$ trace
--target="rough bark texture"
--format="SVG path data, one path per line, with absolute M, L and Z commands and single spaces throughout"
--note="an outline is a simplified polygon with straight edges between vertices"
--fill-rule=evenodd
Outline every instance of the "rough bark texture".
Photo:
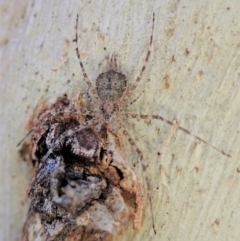
M 39 231 L 45 230 L 43 240 L 54 241 L 87 240 L 109 240 L 114 235 L 120 232 L 132 221 L 134 230 L 140 230 L 142 217 L 143 203 L 143 193 L 139 180 L 127 161 L 123 158 L 121 145 L 119 139 L 112 133 L 106 122 L 99 122 L 99 116 L 92 115 L 83 105 L 83 98 L 78 94 L 74 101 L 70 101 L 66 96 L 59 98 L 56 103 L 41 111 L 33 128 L 29 154 L 35 167 L 35 176 L 31 186 L 29 194 L 31 201 L 27 220 L 24 226 L 22 241 L 35 241 L 39 236 Z M 42 227 L 36 227 L 36 221 L 32 222 L 37 213 L 41 219 Z M 36 230 L 35 236 L 31 230 Z
M 128 108 L 134 113 L 160 115 L 176 123 L 174 127 L 158 120 L 148 121 L 122 118 L 121 123 L 128 131 L 144 155 L 144 162 L 148 167 L 146 172 L 150 182 L 150 192 L 152 196 L 155 224 L 157 235 L 153 233 L 150 207 L 146 197 L 142 227 L 139 232 L 132 230 L 131 226 L 114 240 L 237 240 L 240 235 L 240 201 L 240 153 L 239 149 L 240 83 L 240 4 L 238 0 L 194 1 L 187 0 L 179 1 L 103 1 L 28 1 L 2 1 L 0 6 L 1 26 L 1 90 L 0 101 L 1 123 L 0 134 L 1 142 L 0 183 L 1 187 L 0 212 L 0 240 L 19 240 L 29 205 L 27 194 L 32 175 L 31 165 L 23 161 L 16 147 L 17 143 L 26 133 L 25 124 L 41 101 L 51 103 L 64 93 L 70 95 L 78 88 L 87 89 L 79 66 L 74 43 L 76 14 L 79 14 L 80 49 L 87 72 L 93 83 L 99 74 L 106 70 L 108 54 L 116 53 L 121 72 L 125 74 L 130 84 L 136 79 L 144 62 L 151 32 L 152 12 L 156 14 L 153 49 L 147 68 L 138 87 L 130 98 L 134 99 L 145 89 L 144 93 L 138 101 Z M 125 157 L 135 168 L 136 172 L 142 179 L 140 159 L 125 138 L 119 133 L 124 146 Z M 215 149 L 178 129 L 178 124 L 231 156 L 227 157 Z

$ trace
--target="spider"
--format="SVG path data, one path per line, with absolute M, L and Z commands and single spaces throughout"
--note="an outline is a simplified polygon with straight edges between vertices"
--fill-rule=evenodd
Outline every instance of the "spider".
M 110 70 L 99 75 L 96 80 L 96 87 L 93 86 L 92 82 L 89 78 L 84 67 L 79 49 L 78 32 L 78 14 L 76 20 L 76 35 L 74 41 L 76 44 L 76 51 L 80 67 L 82 71 L 83 78 L 94 98 L 92 101 L 94 105 L 94 115 L 97 119 L 97 124 L 108 126 L 106 127 L 113 131 L 113 124 L 119 125 L 119 128 L 127 139 L 133 149 L 139 156 L 141 160 L 142 172 L 147 186 L 147 190 L 150 190 L 150 184 L 147 176 L 145 173 L 147 167 L 142 160 L 143 160 L 143 155 L 141 151 L 137 146 L 126 129 L 121 124 L 117 122 L 121 114 L 128 118 L 142 119 L 147 120 L 155 119 L 160 120 L 171 126 L 176 126 L 175 121 L 171 121 L 159 115 L 147 115 L 131 113 L 127 111 L 127 107 L 137 101 L 141 96 L 143 92 L 141 93 L 127 105 L 123 105 L 129 98 L 134 91 L 138 86 L 143 76 L 145 70 L 149 61 L 153 46 L 153 37 L 155 21 L 155 13 L 153 13 L 150 39 L 148 49 L 143 66 L 142 67 L 139 74 L 133 84 L 127 87 L 127 77 L 123 74 L 119 72 L 117 67 L 116 56 L 112 54 L 110 61 Z M 229 157 L 231 156 L 203 139 L 192 133 L 183 127 L 177 125 L 177 129 L 182 131 L 187 134 L 192 136 L 201 142 L 212 147 L 214 149 L 224 155 Z M 152 201 L 149 192 L 147 195 L 149 200 L 152 217 L 152 224 L 154 232 L 156 233 L 153 214 Z
M 79 49 L 78 32 L 78 14 L 76 20 L 76 28 L 75 26 L 76 33 L 74 41 L 76 44 L 76 51 L 79 62 L 80 67 L 82 71 L 83 77 L 95 99 L 91 100 L 96 107 L 94 115 L 97 119 L 97 123 L 101 125 L 105 125 L 108 129 L 113 130 L 112 124 L 116 124 L 116 120 L 119 116 L 118 113 L 122 113 L 126 116 L 130 116 L 134 118 L 140 115 L 126 113 L 122 107 L 122 103 L 126 102 L 132 93 L 137 87 L 142 77 L 145 70 L 151 54 L 153 45 L 153 36 L 155 20 L 155 13 L 153 13 L 152 22 L 152 26 L 149 45 L 147 53 L 144 64 L 141 69 L 140 73 L 130 88 L 127 88 L 127 77 L 123 74 L 118 71 L 116 56 L 112 54 L 110 61 L 110 70 L 99 75 L 96 80 L 96 89 L 93 85 L 86 72 L 82 61 L 81 56 Z M 119 122 L 119 127 L 128 140 L 133 149 L 137 152 L 142 161 L 143 155 L 141 151 L 137 146 L 127 131 L 123 127 Z M 150 203 L 152 217 L 153 229 L 156 235 L 156 230 L 154 224 L 153 216 L 152 203 L 150 196 L 148 195 Z M 131 104 L 135 103 L 140 97 L 142 93 L 133 100 L 132 100 Z M 146 175 L 144 175 L 148 188 L 150 187 L 148 179 Z M 146 170 L 145 164 L 141 161 L 142 170 Z M 139 117 L 144 118 L 144 115 Z
M 114 125 L 117 125 L 130 144 L 133 150 L 139 155 L 141 162 L 142 174 L 145 180 L 147 187 L 147 198 L 148 196 L 151 211 L 152 225 L 154 231 L 156 235 L 156 231 L 154 221 L 152 202 L 151 196 L 149 192 L 150 188 L 150 183 L 146 173 L 147 166 L 143 163 L 143 154 L 134 141 L 126 129 L 118 122 L 118 118 L 122 115 L 127 117 L 147 120 L 155 119 L 160 120 L 171 126 L 176 126 L 176 123 L 165 118 L 159 115 L 147 115 L 131 113 L 127 111 L 127 107 L 135 103 L 141 96 L 143 92 L 142 92 L 134 99 L 129 104 L 125 104 L 129 99 L 134 91 L 138 86 L 143 76 L 145 70 L 149 61 L 153 46 L 153 37 L 155 21 L 155 14 L 153 12 L 151 33 L 148 50 L 142 67 L 138 76 L 132 85 L 128 86 L 127 77 L 123 74 L 119 72 L 116 59 L 116 55 L 112 55 L 110 59 L 110 70 L 99 74 L 96 80 L 96 87 L 94 87 L 85 70 L 79 49 L 78 26 L 78 16 L 77 14 L 75 29 L 75 39 L 73 40 L 76 44 L 76 52 L 84 80 L 88 86 L 90 92 L 86 94 L 90 97 L 91 92 L 93 97 L 89 99 L 94 109 L 79 108 L 86 103 L 82 103 L 78 97 L 74 98 L 78 102 L 79 110 L 75 110 L 74 114 L 79 115 L 79 117 L 84 119 L 83 124 L 68 130 L 60 135 L 51 143 L 51 147 L 42 159 L 42 161 L 46 160 L 49 155 L 57 150 L 60 147 L 67 137 L 81 130 L 91 128 L 94 130 L 100 130 L 104 128 L 109 132 L 114 133 Z M 231 157 L 228 154 L 199 137 L 181 126 L 177 126 L 177 129 L 182 131 L 187 134 L 192 136 L 201 142 L 212 147 L 212 148 L 226 156 Z M 61 113 L 60 109 L 57 113 Z M 52 118 L 55 114 L 51 114 Z M 68 111 L 71 112 L 70 108 Z

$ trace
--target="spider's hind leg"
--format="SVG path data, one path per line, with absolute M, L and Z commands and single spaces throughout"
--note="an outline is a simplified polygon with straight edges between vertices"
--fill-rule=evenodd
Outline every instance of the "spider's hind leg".
M 144 179 L 146 184 L 147 196 L 148 198 L 151 211 L 152 227 L 154 231 L 155 235 L 156 233 L 156 231 L 154 218 L 153 211 L 152 199 L 151 192 L 150 194 L 151 188 L 150 181 L 147 175 L 147 165 L 144 164 L 143 159 L 143 155 L 141 151 L 137 146 L 134 141 L 131 137 L 129 133 L 124 129 L 122 125 L 121 126 L 122 132 L 130 144 L 133 150 L 138 154 L 140 158 L 142 174 L 143 178 Z

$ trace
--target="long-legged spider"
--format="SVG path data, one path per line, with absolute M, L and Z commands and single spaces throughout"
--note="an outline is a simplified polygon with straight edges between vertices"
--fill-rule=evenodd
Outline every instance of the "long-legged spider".
M 131 146 L 139 156 L 141 160 L 142 173 L 144 177 L 147 187 L 147 197 L 148 197 L 151 210 L 153 229 L 156 234 L 154 222 L 152 203 L 150 192 L 150 182 L 146 174 L 146 166 L 143 161 L 143 154 L 137 146 L 125 128 L 117 121 L 123 114 L 125 117 L 145 119 L 145 120 L 154 119 L 160 120 L 171 126 L 176 126 L 174 122 L 167 119 L 159 115 L 147 115 L 131 113 L 127 111 L 127 107 L 133 104 L 141 97 L 142 93 L 139 94 L 136 98 L 131 101 L 129 105 L 126 102 L 139 84 L 146 68 L 152 51 L 153 43 L 153 38 L 155 19 L 155 15 L 153 12 L 152 26 L 149 45 L 145 60 L 138 76 L 131 86 L 127 87 L 127 77 L 118 71 L 116 60 L 116 56 L 112 55 L 110 62 L 110 70 L 99 75 L 96 80 L 96 88 L 94 87 L 85 70 L 79 49 L 78 32 L 78 14 L 76 20 L 76 33 L 74 41 L 76 44 L 76 51 L 80 67 L 82 71 L 84 81 L 86 82 L 93 97 L 91 100 L 93 109 L 84 111 L 80 110 L 76 114 L 78 113 L 87 119 L 84 124 L 74 129 L 68 130 L 68 132 L 62 133 L 54 143 L 52 143 L 52 146 L 46 154 L 43 160 L 47 158 L 54 150 L 54 149 L 60 145 L 67 136 L 82 129 L 90 127 L 94 129 L 98 129 L 103 127 L 112 132 L 113 132 L 113 125 L 117 125 L 129 142 Z M 182 131 L 187 134 L 192 136 L 203 143 L 210 146 L 217 151 L 226 156 L 230 156 L 223 151 L 201 138 L 187 130 L 185 127 L 177 126 L 177 129 Z M 92 118 L 88 119 L 89 115 Z
M 132 139 L 127 131 L 123 127 L 120 123 L 116 123 L 119 117 L 121 116 L 117 113 L 120 113 L 126 117 L 135 118 L 146 119 L 144 120 L 155 119 L 160 120 L 172 126 L 176 126 L 175 122 L 167 119 L 161 116 L 157 115 L 147 115 L 131 113 L 126 110 L 128 106 L 136 102 L 140 97 L 142 93 L 139 94 L 135 99 L 131 101 L 129 105 L 122 105 L 128 101 L 130 96 L 137 87 L 141 80 L 144 72 L 146 68 L 152 51 L 153 43 L 153 38 L 155 19 L 155 15 L 153 12 L 152 26 L 149 45 L 145 60 L 140 72 L 134 83 L 127 88 L 127 80 L 126 76 L 118 71 L 116 61 L 116 57 L 113 55 L 111 58 L 111 67 L 109 71 L 102 73 L 97 77 L 96 82 L 96 89 L 93 85 L 86 72 L 82 61 L 81 56 L 79 49 L 78 36 L 78 14 L 76 20 L 76 37 L 74 41 L 76 42 L 76 51 L 80 66 L 82 71 L 83 77 L 93 95 L 95 99 L 93 100 L 95 109 L 94 110 L 94 116 L 98 119 L 98 123 L 105 125 L 112 130 L 112 124 L 118 124 L 124 135 L 128 140 L 133 149 L 137 152 L 141 160 L 143 159 L 143 154 Z M 203 139 L 192 133 L 185 128 L 177 125 L 177 129 L 182 131 L 187 134 L 192 136 L 201 142 L 210 146 L 217 151 L 226 156 L 231 157 L 223 151 Z M 147 187 L 147 190 L 150 190 L 150 186 L 148 178 L 145 173 L 146 166 L 142 160 L 141 162 L 142 170 L 144 175 Z M 151 211 L 152 214 L 152 203 L 150 194 L 148 192 L 147 197 L 148 195 Z M 154 232 L 156 232 L 154 225 L 153 214 L 152 216 L 153 226 Z

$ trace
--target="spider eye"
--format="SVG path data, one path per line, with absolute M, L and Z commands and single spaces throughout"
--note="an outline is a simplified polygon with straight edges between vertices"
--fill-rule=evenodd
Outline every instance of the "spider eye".
M 115 80 L 112 82 L 112 86 L 117 87 L 115 86 L 120 86 L 121 85 L 121 81 L 117 80 Z

